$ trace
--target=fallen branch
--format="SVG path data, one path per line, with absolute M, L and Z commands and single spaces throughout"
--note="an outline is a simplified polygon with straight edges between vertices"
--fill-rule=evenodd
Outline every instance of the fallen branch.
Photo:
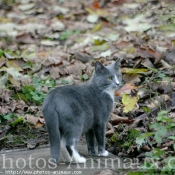
M 127 117 L 121 117 L 117 115 L 113 114 L 111 116 L 111 120 L 112 124 L 116 125 L 120 123 L 133 123 L 134 121 L 134 119 L 130 119 Z

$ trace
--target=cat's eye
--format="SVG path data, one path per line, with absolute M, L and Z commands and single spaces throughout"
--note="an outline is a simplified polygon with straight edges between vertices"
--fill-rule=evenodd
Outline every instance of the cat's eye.
M 112 80 L 112 77 L 110 77 L 106 78 L 110 81 Z

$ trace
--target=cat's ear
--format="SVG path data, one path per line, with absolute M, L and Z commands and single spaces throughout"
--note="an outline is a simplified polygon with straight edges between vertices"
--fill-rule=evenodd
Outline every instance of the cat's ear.
M 95 72 L 99 74 L 103 72 L 104 68 L 104 66 L 98 61 L 96 62 L 95 63 Z
M 114 64 L 114 68 L 115 70 L 119 70 L 121 60 L 120 59 L 119 57 Z

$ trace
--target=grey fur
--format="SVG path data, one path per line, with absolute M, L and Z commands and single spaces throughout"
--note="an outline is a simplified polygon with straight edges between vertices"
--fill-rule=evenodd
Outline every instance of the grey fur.
M 51 91 L 46 97 L 43 104 L 43 112 L 45 120 L 49 135 L 50 143 L 51 157 L 54 162 L 58 162 L 60 154 L 60 139 L 64 137 L 67 150 L 71 157 L 74 151 L 72 146 L 76 147 L 76 145 L 80 138 L 83 132 L 85 133 L 87 142 L 88 151 L 89 155 L 97 155 L 94 146 L 94 139 L 96 138 L 98 145 L 98 154 L 103 155 L 105 148 L 105 136 L 106 124 L 113 108 L 113 98 L 111 94 L 115 92 L 116 88 L 117 90 L 121 84 L 122 79 L 119 69 L 120 60 L 118 59 L 116 62 L 108 66 L 103 66 L 100 62 L 96 62 L 95 66 L 95 70 L 91 79 L 87 82 L 81 85 L 69 85 L 61 87 L 58 87 Z M 116 83 L 115 75 L 119 79 Z

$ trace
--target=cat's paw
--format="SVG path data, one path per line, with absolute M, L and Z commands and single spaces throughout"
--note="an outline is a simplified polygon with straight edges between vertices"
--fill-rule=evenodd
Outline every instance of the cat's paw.
M 80 157 L 76 160 L 74 160 L 78 163 L 85 163 L 86 162 L 86 158 L 82 157 Z
M 105 150 L 104 151 L 104 152 L 98 154 L 98 156 L 100 156 L 107 157 L 109 154 L 109 152 Z
M 58 162 L 58 158 L 50 158 L 50 160 L 49 158 L 50 162 L 57 164 Z
M 91 156 L 97 156 L 97 154 L 95 150 L 90 150 L 89 148 L 88 153 L 88 155 Z

